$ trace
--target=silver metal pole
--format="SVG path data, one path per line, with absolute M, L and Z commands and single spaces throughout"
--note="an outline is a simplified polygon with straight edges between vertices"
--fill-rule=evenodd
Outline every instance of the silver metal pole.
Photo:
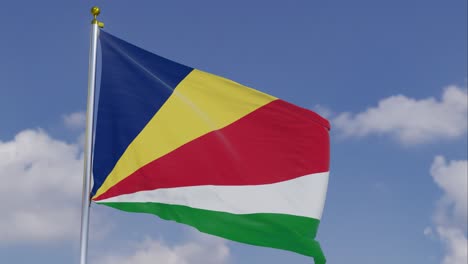
M 85 139 L 84 154 L 84 165 L 82 199 L 81 226 L 80 241 L 80 264 L 87 264 L 87 258 L 88 240 L 89 228 L 90 198 L 91 187 L 92 163 L 93 144 L 94 138 L 93 132 L 94 130 L 94 124 L 93 120 L 94 116 L 95 87 L 96 79 L 97 49 L 97 44 L 100 24 L 97 20 L 97 16 L 99 15 L 100 11 L 98 7 L 94 7 L 90 10 L 94 17 L 92 21 L 91 35 L 89 59 L 88 84 L 87 111 Z

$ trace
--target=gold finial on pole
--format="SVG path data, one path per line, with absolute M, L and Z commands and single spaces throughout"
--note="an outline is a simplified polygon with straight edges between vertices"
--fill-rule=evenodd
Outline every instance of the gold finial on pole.
M 100 8 L 96 6 L 93 6 L 91 9 L 91 13 L 93 16 L 93 20 L 91 22 L 92 24 L 96 24 L 101 28 L 105 27 L 104 26 L 104 23 L 97 20 L 97 17 L 100 13 Z

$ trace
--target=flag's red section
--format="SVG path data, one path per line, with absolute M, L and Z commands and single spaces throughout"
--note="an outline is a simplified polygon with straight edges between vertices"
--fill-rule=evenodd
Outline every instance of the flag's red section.
M 268 184 L 292 179 L 312 173 L 325 172 L 329 170 L 329 153 L 328 122 L 312 112 L 280 100 L 275 100 L 222 129 L 211 132 L 192 141 L 164 156 L 146 165 L 108 190 L 94 200 L 100 200 L 120 195 L 153 189 L 202 185 L 251 185 Z

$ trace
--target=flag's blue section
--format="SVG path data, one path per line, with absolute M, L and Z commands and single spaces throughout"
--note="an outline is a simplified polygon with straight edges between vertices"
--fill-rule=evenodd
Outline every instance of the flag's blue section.
M 101 30 L 100 37 L 102 56 L 102 73 L 97 115 L 93 171 L 94 177 L 93 196 L 101 185 L 127 147 L 155 114 L 171 94 L 179 82 L 185 78 L 193 69 L 158 56 L 135 46 L 105 32 Z

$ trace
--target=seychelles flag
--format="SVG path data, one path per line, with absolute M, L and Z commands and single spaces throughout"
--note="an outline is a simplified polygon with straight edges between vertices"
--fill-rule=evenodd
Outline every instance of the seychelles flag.
M 315 239 L 325 201 L 329 171 L 329 122 L 315 113 L 227 79 L 179 64 L 139 48 L 101 30 L 100 39 L 102 54 L 102 74 L 97 111 L 93 165 L 94 183 L 91 197 L 94 202 L 129 212 L 147 213 L 191 226 L 202 232 L 244 243 L 286 250 L 314 257 L 316 263 L 322 264 L 326 261 L 319 244 Z

